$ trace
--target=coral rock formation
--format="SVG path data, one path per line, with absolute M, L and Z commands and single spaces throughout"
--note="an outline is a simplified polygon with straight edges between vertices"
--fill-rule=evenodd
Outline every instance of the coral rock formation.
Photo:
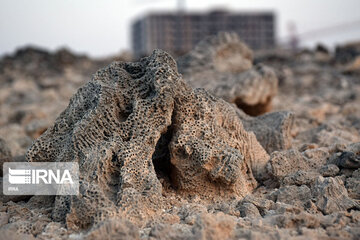
M 278 80 L 273 70 L 270 68 L 260 64 L 252 67 L 253 54 L 251 50 L 242 42 L 236 34 L 232 33 L 220 33 L 214 37 L 209 37 L 198 44 L 193 51 L 182 57 L 178 60 L 179 72 L 182 73 L 191 86 L 205 88 L 215 95 L 235 104 L 245 112 L 250 115 L 256 116 L 268 112 L 271 108 L 271 103 L 273 98 L 277 92 Z
M 257 184 L 254 176 L 259 179 L 265 176 L 265 167 L 269 157 L 265 151 L 257 141 L 255 135 L 244 130 L 241 120 L 237 117 L 236 110 L 228 103 L 211 95 L 203 90 L 192 90 L 181 78 L 177 72 L 175 61 L 165 52 L 157 50 L 151 56 L 136 63 L 124 63 L 116 62 L 96 73 L 91 81 L 79 89 L 72 98 L 66 110 L 62 112 L 55 122 L 31 147 L 27 153 L 27 160 L 32 161 L 77 161 L 80 167 L 80 196 L 66 197 L 57 196 L 53 213 L 53 219 L 64 220 L 66 216 L 67 226 L 72 229 L 85 228 L 120 213 L 126 214 L 131 219 L 141 219 L 155 213 L 163 188 L 158 178 L 165 177 L 179 193 L 196 194 L 204 198 L 229 197 L 242 197 L 249 193 Z
M 137 63 L 115 63 L 101 70 L 68 102 L 78 87 L 87 82 L 99 62 L 93 59 L 69 55 L 65 52 L 49 53 L 30 50 L 21 50 L 13 56 L 0 59 L 0 135 L 6 142 L 6 147 L 0 143 L 0 159 L 11 157 L 10 161 L 25 161 L 24 153 L 35 137 L 42 134 L 27 154 L 30 161 L 76 161 L 80 162 L 80 196 L 1 196 L 2 180 L 0 176 L 0 239 L 189 239 L 360 239 L 360 171 L 359 167 L 360 145 L 360 92 L 359 71 L 346 67 L 357 63 L 359 52 L 352 46 L 351 54 L 334 54 L 321 47 L 314 51 L 307 50 L 296 54 L 278 49 L 256 53 L 254 62 L 272 66 L 279 79 L 279 92 L 272 102 L 275 112 L 251 118 L 235 106 L 210 95 L 207 91 L 189 88 L 176 72 L 175 62 L 166 54 L 157 50 L 152 56 Z M 247 71 L 256 71 L 251 65 L 252 57 L 234 44 L 214 61 L 204 58 L 198 65 L 199 73 L 204 66 L 215 64 L 211 72 L 221 81 L 226 76 L 237 76 Z M 214 76 L 197 78 L 201 86 Z M 211 54 L 212 44 L 199 57 Z M 69 103 L 68 107 L 59 117 L 51 128 L 51 124 Z M 198 74 L 192 71 L 186 78 Z M 254 86 L 243 86 L 251 90 Z

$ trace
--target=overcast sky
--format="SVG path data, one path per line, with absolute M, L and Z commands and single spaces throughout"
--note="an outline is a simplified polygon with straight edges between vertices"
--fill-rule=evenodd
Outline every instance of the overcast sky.
M 130 49 L 130 25 L 133 20 L 150 11 L 176 10 L 177 0 L 0 0 L 0 55 L 11 53 L 17 48 L 28 44 L 47 48 L 53 50 L 65 46 L 76 52 L 88 54 L 92 56 L 105 56 L 118 53 L 123 50 Z M 360 0 L 196 0 L 192 1 L 186 0 L 186 11 L 205 11 L 220 7 L 235 11 L 260 10 L 274 10 L 277 15 L 277 36 L 283 40 L 288 34 L 288 23 L 292 21 L 296 23 L 298 33 L 304 33 L 357 21 L 356 26 L 353 22 L 352 27 L 340 27 L 331 31 L 326 31 L 321 34 L 310 34 L 302 43 L 307 46 L 311 46 L 319 41 L 329 45 L 360 39 Z

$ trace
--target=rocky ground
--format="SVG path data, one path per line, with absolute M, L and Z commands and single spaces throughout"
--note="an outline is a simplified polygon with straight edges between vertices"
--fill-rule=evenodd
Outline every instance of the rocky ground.
M 360 44 L 341 46 L 333 54 L 323 47 L 291 53 L 282 49 L 254 53 L 234 34 L 222 33 L 200 43 L 193 51 L 175 60 L 165 52 L 156 49 L 149 57 L 133 62 L 111 62 L 115 59 L 96 60 L 75 55 L 66 50 L 50 53 L 38 49 L 26 48 L 0 60 L 0 163 L 11 161 L 51 161 L 58 162 L 77 161 L 80 167 L 80 194 L 75 196 L 8 196 L 0 195 L 0 239 L 287 239 L 360 239 Z

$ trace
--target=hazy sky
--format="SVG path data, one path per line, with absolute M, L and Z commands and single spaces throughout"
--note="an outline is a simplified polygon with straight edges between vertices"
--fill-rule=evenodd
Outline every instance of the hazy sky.
M 65 46 L 76 52 L 86 53 L 92 56 L 104 56 L 118 53 L 123 50 L 130 49 L 130 24 L 136 18 L 150 11 L 175 10 L 177 6 L 177 0 L 0 0 L 0 54 L 11 53 L 18 47 L 30 44 L 47 48 L 53 50 Z M 296 23 L 298 33 L 302 33 L 338 25 L 344 23 L 357 21 L 357 25 L 350 28 L 341 27 L 334 31 L 329 32 L 325 35 L 321 34 L 317 35 L 310 34 L 302 43 L 310 47 L 316 42 L 320 41 L 329 45 L 353 40 L 360 39 L 360 0 L 219 0 L 198 0 L 192 1 L 186 0 L 186 11 L 205 11 L 219 7 L 228 9 L 232 11 L 251 10 L 274 10 L 277 14 L 277 35 L 281 40 L 288 35 L 288 24 L 291 20 Z

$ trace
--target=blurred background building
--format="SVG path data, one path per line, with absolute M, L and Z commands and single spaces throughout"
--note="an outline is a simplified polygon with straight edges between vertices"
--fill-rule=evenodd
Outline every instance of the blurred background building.
M 69 49 L 76 54 L 87 55 L 91 57 L 109 57 L 126 52 L 129 56 L 134 48 L 137 55 L 148 51 L 153 48 L 163 48 L 182 53 L 204 36 L 219 30 L 234 30 L 252 48 L 257 49 L 268 46 L 270 42 L 275 41 L 276 48 L 296 49 L 315 48 L 319 42 L 328 47 L 330 51 L 334 51 L 336 46 L 351 42 L 360 41 L 360 0 L 354 0 L 255 0 L 198 0 L 194 1 L 176 0 L 82 0 L 71 1 L 57 0 L 46 1 L 42 0 L 0 0 L 0 57 L 11 54 L 19 48 L 26 46 L 40 47 L 46 50 L 56 51 L 63 48 Z M 272 14 L 273 26 L 262 30 L 262 24 L 271 25 L 270 16 L 263 16 Z M 220 11 L 210 12 L 214 9 L 228 9 L 228 12 Z M 262 33 L 265 40 L 258 40 Z M 156 26 L 152 29 L 149 24 Z M 164 14 L 150 14 L 159 12 Z
M 148 55 L 154 49 L 163 49 L 175 55 L 181 55 L 191 50 L 196 44 L 207 36 L 214 35 L 221 31 L 227 31 L 236 32 L 251 48 L 256 50 L 269 48 L 275 46 L 275 14 L 271 12 L 232 12 L 221 10 L 217 10 L 206 13 L 186 12 L 181 11 L 173 12 L 155 13 L 149 14 L 135 21 L 132 26 L 132 49 L 136 57 Z

